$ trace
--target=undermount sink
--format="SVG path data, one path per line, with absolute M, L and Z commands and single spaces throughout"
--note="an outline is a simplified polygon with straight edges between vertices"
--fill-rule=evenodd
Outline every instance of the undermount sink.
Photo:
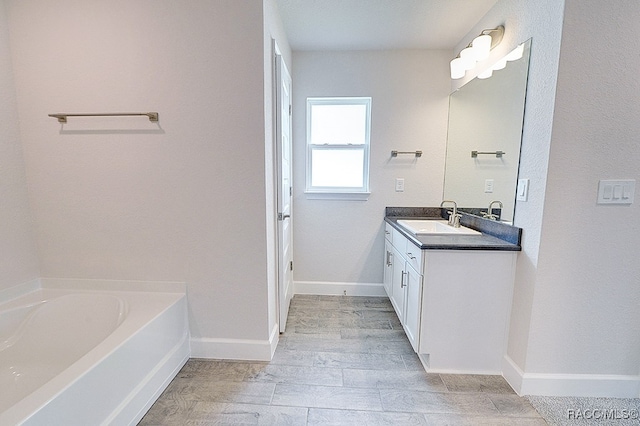
M 469 228 L 461 226 L 459 228 L 455 228 L 449 225 L 446 220 L 398 220 L 396 223 L 414 235 L 444 235 L 448 234 L 455 235 L 481 235 L 481 233 Z

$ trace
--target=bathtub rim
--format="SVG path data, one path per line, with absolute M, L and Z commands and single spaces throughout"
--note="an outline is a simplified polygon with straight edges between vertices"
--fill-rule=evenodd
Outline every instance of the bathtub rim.
M 185 282 L 175 281 L 154 281 L 132 280 L 87 279 L 83 278 L 47 278 L 45 277 L 27 281 L 17 285 L 0 290 L 0 305 L 4 305 L 31 293 L 46 289 L 74 290 L 83 291 L 106 291 L 129 292 L 176 293 L 187 294 L 187 286 Z

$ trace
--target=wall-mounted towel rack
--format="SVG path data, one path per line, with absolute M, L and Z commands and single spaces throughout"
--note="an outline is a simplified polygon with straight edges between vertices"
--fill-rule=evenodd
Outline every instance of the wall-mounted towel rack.
M 472 158 L 476 158 L 479 155 L 495 155 L 497 159 L 498 158 L 500 158 L 506 153 L 502 151 L 484 152 L 477 151 L 473 150 L 475 151 L 471 151 L 471 156 Z
M 147 113 L 85 113 L 87 114 L 79 113 L 65 113 L 49 114 L 50 118 L 51 117 L 57 118 L 58 122 L 63 123 L 67 123 L 67 117 L 85 117 L 108 116 L 147 116 L 151 122 L 158 122 L 159 118 L 158 112 L 149 112 Z
M 406 154 L 415 155 L 415 157 L 420 157 L 422 156 L 422 152 L 421 150 L 413 151 L 401 151 L 393 150 L 391 151 L 391 155 L 392 157 L 396 157 L 400 154 Z

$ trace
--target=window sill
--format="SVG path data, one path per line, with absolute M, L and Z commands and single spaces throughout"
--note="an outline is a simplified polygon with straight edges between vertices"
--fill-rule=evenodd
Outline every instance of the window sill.
M 312 200 L 340 200 L 363 201 L 367 201 L 371 193 L 369 192 L 327 192 L 305 191 L 305 195 L 307 199 Z

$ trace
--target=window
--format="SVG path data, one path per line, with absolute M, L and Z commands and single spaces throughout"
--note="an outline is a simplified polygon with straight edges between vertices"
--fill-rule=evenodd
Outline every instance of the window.
M 369 150 L 371 98 L 357 97 L 343 97 L 339 98 L 307 98 L 307 171 L 306 190 L 310 198 L 341 198 L 366 199 L 369 193 Z

